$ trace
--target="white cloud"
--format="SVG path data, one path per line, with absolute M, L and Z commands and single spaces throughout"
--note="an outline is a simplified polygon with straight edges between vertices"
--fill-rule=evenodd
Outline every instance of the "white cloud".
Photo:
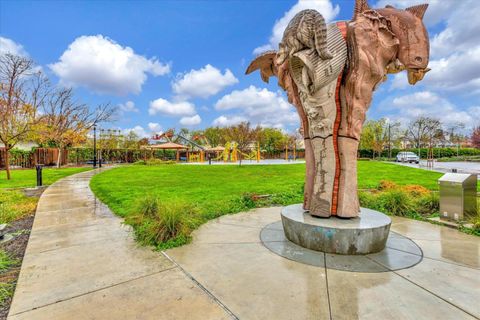
M 378 8 L 382 8 L 387 5 L 391 5 L 397 8 L 402 9 L 413 6 L 421 4 L 428 3 L 429 6 L 426 12 L 423 20 L 427 26 L 433 26 L 437 24 L 447 16 L 451 13 L 452 9 L 453 9 L 459 5 L 460 1 L 436 0 L 381 0 L 371 7 Z
M 459 51 L 468 51 L 472 49 L 480 47 L 480 22 L 478 18 L 478 13 L 480 9 L 480 2 L 476 0 L 463 0 L 458 2 L 450 1 L 442 1 L 445 2 L 454 2 L 455 6 L 444 17 L 446 21 L 446 28 L 434 36 L 431 42 L 431 53 L 433 57 L 444 57 Z
M 123 134 L 126 135 L 127 135 L 132 131 L 136 133 L 140 138 L 147 138 L 151 136 L 145 131 L 145 130 L 142 126 L 138 125 L 132 128 L 128 128 L 123 130 Z
M 334 18 L 338 15 L 340 9 L 339 5 L 333 6 L 330 0 L 300 0 L 286 12 L 281 19 L 277 19 L 273 27 L 271 37 L 270 35 L 269 43 L 258 47 L 254 50 L 253 54 L 259 54 L 265 51 L 275 49 L 275 51 L 278 47 L 278 44 L 281 40 L 283 36 L 283 32 L 292 18 L 299 12 L 306 9 L 314 9 L 321 13 L 327 22 L 331 21 Z
M 158 123 L 154 123 L 150 122 L 149 124 L 148 122 L 148 126 L 151 131 L 155 133 L 160 133 L 162 130 L 162 126 Z
M 118 106 L 120 111 L 125 113 L 128 112 L 139 112 L 139 109 L 135 107 L 135 106 L 134 102 L 130 101 L 127 101 L 127 102 L 123 104 L 119 104 Z
M 457 106 L 453 104 L 447 99 L 434 92 L 428 91 L 422 91 L 406 95 L 387 99 L 381 103 L 382 108 L 392 113 L 387 116 L 392 119 L 399 120 L 405 124 L 420 116 L 426 116 L 438 119 L 446 126 L 458 123 L 464 123 L 467 128 L 473 127 L 478 120 L 478 116 L 474 116 L 480 111 L 480 107 L 474 106 L 463 111 Z
M 238 114 L 228 116 L 222 115 L 226 118 L 217 118 L 217 123 L 223 122 L 225 123 L 237 119 L 243 118 L 254 124 L 258 124 L 264 126 L 282 127 L 286 125 L 299 125 L 299 118 L 294 108 L 287 101 L 284 97 L 281 91 L 273 92 L 263 88 L 263 89 L 251 86 L 243 90 L 236 90 L 220 98 L 215 105 L 215 109 L 221 111 L 232 110 L 236 110 Z
M 189 117 L 182 117 L 179 122 L 180 122 L 180 124 L 187 126 L 194 126 L 200 124 L 202 120 L 200 116 L 197 113 L 196 115 Z
M 225 127 L 226 126 L 234 125 L 238 124 L 242 122 L 248 121 L 248 119 L 244 117 L 240 116 L 228 116 L 222 115 L 215 119 L 212 124 L 215 126 Z
M 150 116 L 159 113 L 172 116 L 190 116 L 196 114 L 195 107 L 192 103 L 187 101 L 171 102 L 167 100 L 160 98 L 150 102 L 149 112 Z
M 469 94 L 480 94 L 480 20 L 476 18 L 480 8 L 480 2 L 475 0 L 447 1 L 431 0 L 425 18 L 428 25 L 428 18 L 434 15 L 435 19 L 431 18 L 437 22 L 443 19 L 445 23 L 445 28 L 431 37 L 431 60 L 428 66 L 432 69 L 419 84 L 428 88 L 452 91 Z M 398 74 L 393 77 L 391 89 L 404 88 L 408 87 L 406 74 Z M 402 7 L 420 3 L 422 1 L 396 0 L 402 3 Z
M 68 86 L 82 86 L 98 93 L 108 93 L 118 95 L 126 95 L 130 93 L 138 94 L 147 78 L 147 73 L 155 76 L 164 75 L 170 71 L 170 66 L 160 62 L 155 58 L 148 59 L 143 56 L 136 54 L 132 48 L 128 47 L 123 47 L 111 39 L 100 35 L 94 36 L 82 36 L 75 39 L 69 46 L 57 62 L 49 66 L 52 70 L 60 79 L 62 84 Z
M 469 94 L 480 94 L 480 45 L 464 52 L 460 51 L 454 51 L 454 53 L 446 57 L 441 58 L 437 60 L 433 60 L 428 64 L 432 70 L 426 74 L 424 78 L 419 84 L 431 89 L 439 89 L 449 91 L 463 92 Z M 395 74 L 391 85 L 391 89 L 403 89 L 409 86 L 406 73 Z
M 0 54 L 4 54 L 9 53 L 15 55 L 27 57 L 29 55 L 28 54 L 23 47 L 23 46 L 8 38 L 2 37 L 0 37 Z
M 172 84 L 173 91 L 179 96 L 188 98 L 195 97 L 207 98 L 208 97 L 216 94 L 228 86 L 238 83 L 238 80 L 229 69 L 225 70 L 224 74 L 218 69 L 209 64 L 206 65 L 206 66 L 198 70 L 192 70 L 189 72 L 179 76 Z

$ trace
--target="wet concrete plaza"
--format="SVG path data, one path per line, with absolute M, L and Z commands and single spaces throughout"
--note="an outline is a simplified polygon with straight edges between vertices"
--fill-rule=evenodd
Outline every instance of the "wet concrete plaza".
M 387 249 L 374 258 L 327 255 L 322 253 L 314 258 L 315 263 L 305 263 L 271 250 L 268 246 L 302 256 L 308 262 L 306 254 L 291 248 L 281 232 L 280 208 L 268 208 L 222 217 L 205 224 L 193 233 L 193 243 L 161 253 L 136 245 L 129 228 L 94 197 L 88 186 L 93 171 L 75 175 L 59 181 L 46 190 L 41 198 L 8 319 L 293 319 L 480 319 L 480 238 L 461 233 L 454 229 L 393 216 Z M 400 268 L 395 267 L 406 261 L 417 261 Z M 269 234 L 261 239 L 262 230 Z

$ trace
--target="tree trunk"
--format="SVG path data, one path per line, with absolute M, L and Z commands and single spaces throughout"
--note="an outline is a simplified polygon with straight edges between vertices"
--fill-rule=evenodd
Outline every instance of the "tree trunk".
M 9 152 L 10 148 L 5 147 L 5 166 L 7 178 L 7 180 L 10 180 L 11 178 L 10 170 L 9 157 Z
M 62 149 L 63 149 L 60 145 L 58 149 L 58 153 L 56 167 L 59 168 L 61 167 L 61 163 Z

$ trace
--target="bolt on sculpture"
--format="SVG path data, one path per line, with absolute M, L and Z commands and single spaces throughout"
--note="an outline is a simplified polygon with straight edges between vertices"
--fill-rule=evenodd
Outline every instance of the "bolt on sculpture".
M 302 10 L 288 24 L 278 50 L 265 52 L 252 61 L 245 74 L 259 69 L 263 81 L 268 82 L 270 76 L 277 76 L 279 85 L 287 92 L 289 102 L 295 106 L 301 121 L 301 130 L 305 142 L 306 176 L 303 208 L 315 216 L 328 217 L 335 215 L 341 217 L 355 217 L 359 215 L 360 209 L 357 191 L 357 151 L 366 112 L 371 102 L 373 92 L 379 84 L 386 80 L 386 74 L 407 70 L 409 83 L 413 85 L 422 79 L 428 71 L 429 53 L 429 41 L 427 32 L 422 20 L 428 5 L 424 4 L 401 10 L 390 6 L 380 9 L 371 9 L 365 0 L 356 0 L 353 20 L 326 24 L 321 14 L 314 10 Z

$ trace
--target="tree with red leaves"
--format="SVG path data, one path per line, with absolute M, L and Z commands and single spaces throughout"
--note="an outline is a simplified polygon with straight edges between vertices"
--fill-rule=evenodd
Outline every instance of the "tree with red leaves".
M 480 126 L 478 126 L 474 128 L 471 136 L 471 141 L 474 147 L 476 148 L 480 148 Z

